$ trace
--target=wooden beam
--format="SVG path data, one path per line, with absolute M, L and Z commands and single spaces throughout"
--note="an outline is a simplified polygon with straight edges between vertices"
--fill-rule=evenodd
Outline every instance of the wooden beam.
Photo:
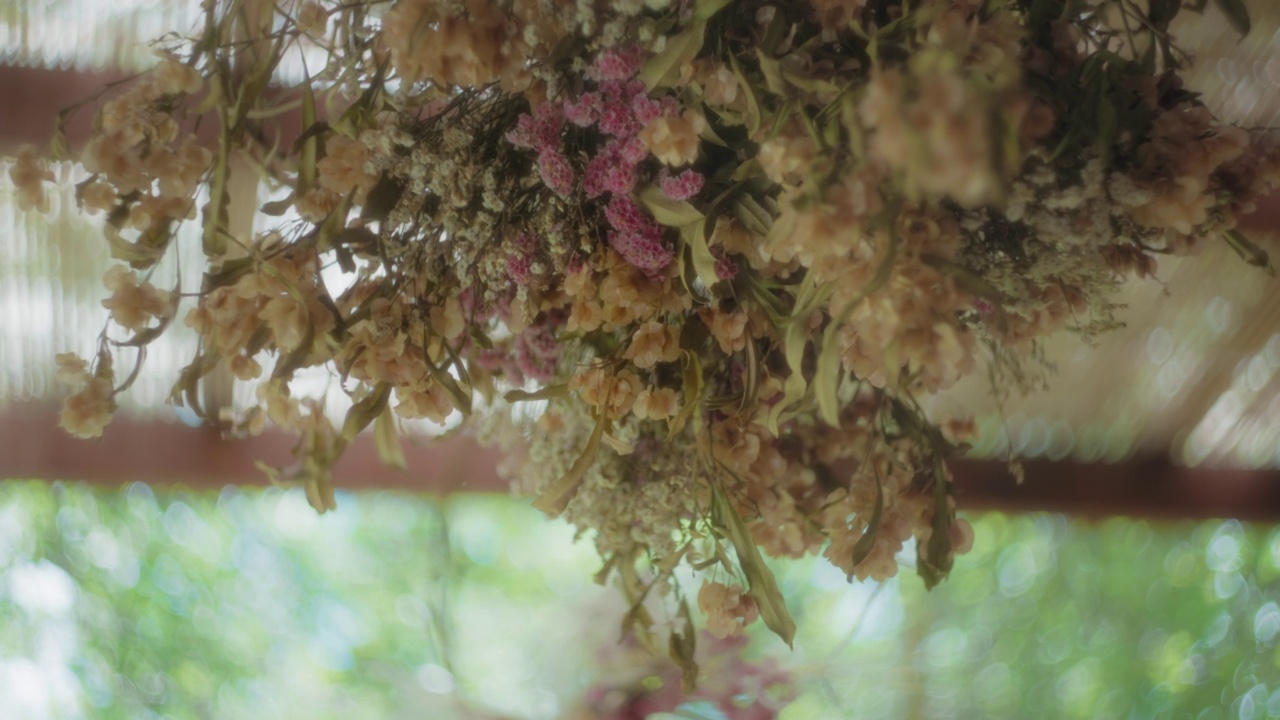
M 100 439 L 84 440 L 74 438 L 57 427 L 58 408 L 43 404 L 12 405 L 0 417 L 0 479 L 34 479 L 80 481 L 115 487 L 137 480 L 163 486 L 185 486 L 197 489 L 216 489 L 228 485 L 262 485 L 268 481 L 254 463 L 258 460 L 280 467 L 290 464 L 293 438 L 278 430 L 242 440 L 225 440 L 213 427 L 189 427 L 177 423 L 116 418 Z M 335 484 L 345 489 L 391 489 L 441 493 L 458 491 L 503 492 L 509 486 L 497 474 L 492 452 L 467 437 L 458 437 L 434 443 L 418 438 L 403 444 L 410 471 L 400 472 L 380 463 L 371 437 L 365 433 L 350 446 L 334 470 Z
M 1037 460 L 1024 461 L 1025 482 L 1019 486 L 1009 473 L 1005 463 L 991 460 L 963 460 L 951 463 L 961 509 L 1015 512 L 1048 511 L 1095 519 L 1124 516 L 1156 520 L 1184 520 L 1222 518 L 1271 523 L 1280 522 L 1280 470 L 1274 468 L 1256 469 L 1176 466 L 1164 457 L 1132 459 L 1114 464 Z
M 100 94 L 108 84 L 126 82 L 133 76 L 117 72 L 82 72 L 67 70 L 6 66 L 0 65 L 0 89 L 5 93 L 0 108 L 0 156 L 11 155 L 16 148 L 27 143 L 41 147 L 51 139 L 57 116 L 63 110 Z M 64 129 L 74 158 L 88 139 L 98 106 L 112 95 L 106 94 L 96 103 L 90 103 L 70 114 Z M 287 148 L 302 132 L 300 110 L 281 114 L 261 122 L 263 135 L 269 143 L 279 138 L 280 147 Z M 218 140 L 217 122 L 203 122 L 196 134 L 205 145 L 214 146 Z M 274 87 L 265 91 L 269 101 L 283 104 L 296 100 L 298 92 Z
M 1249 521 L 1280 522 L 1280 471 L 1179 467 L 1157 458 L 1110 465 L 1034 460 L 1025 462 L 1027 482 L 1017 486 L 1002 461 L 962 460 L 951 463 L 963 511 L 997 510 L 1009 512 L 1051 511 L 1091 518 L 1126 516 L 1164 520 L 1232 517 Z M 116 418 L 101 439 L 85 441 L 72 438 L 56 427 L 56 407 L 24 404 L 0 415 L 0 479 L 34 479 L 82 481 L 114 488 L 135 481 L 197 489 L 218 489 L 226 485 L 261 485 L 267 481 L 253 462 L 258 459 L 279 466 L 289 464 L 292 439 L 277 431 L 240 441 L 225 441 L 213 428 L 193 428 L 174 423 Z M 462 436 L 431 442 L 418 438 L 404 445 L 410 470 L 402 473 L 381 464 L 368 434 L 357 438 L 335 470 L 335 484 L 346 490 L 392 489 L 434 493 L 465 492 L 505 492 L 509 485 L 496 474 L 496 452 Z

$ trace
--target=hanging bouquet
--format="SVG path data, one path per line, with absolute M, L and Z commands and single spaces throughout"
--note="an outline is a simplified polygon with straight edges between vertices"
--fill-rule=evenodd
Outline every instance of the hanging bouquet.
M 101 102 L 93 136 L 79 157 L 92 176 L 76 188 L 81 206 L 106 215 L 105 236 L 119 264 L 106 275 L 111 324 L 93 361 L 59 355 L 61 377 L 81 386 L 66 402 L 61 424 L 76 435 L 99 436 L 138 367 L 117 373 L 117 353 L 152 342 L 177 319 L 198 332 L 200 344 L 171 398 L 201 413 L 201 378 L 222 371 L 256 385 L 259 402 L 220 419 L 231 433 L 257 433 L 267 422 L 298 434 L 295 466 L 272 471 L 274 480 L 301 484 L 319 512 L 335 507 L 329 469 L 358 432 L 371 425 L 386 459 L 400 460 L 396 432 L 402 419 L 456 419 L 505 451 L 505 467 L 538 508 L 584 529 L 634 605 L 625 622 L 650 647 L 664 646 L 694 679 L 692 612 L 672 574 L 688 565 L 707 576 L 696 598 L 712 634 L 727 639 L 758 619 L 789 643 L 795 627 L 764 558 L 821 554 L 852 578 L 882 580 L 897 573 L 899 552 L 914 537 L 917 571 L 932 587 L 973 542 L 969 524 L 957 519 L 946 459 L 964 447 L 972 422 L 928 416 L 921 401 L 984 366 L 998 392 L 1035 383 L 1039 340 L 1058 331 L 1092 334 L 1116 325 L 1114 296 L 1128 277 L 1153 275 L 1158 257 L 1226 241 L 1252 264 L 1269 267 L 1265 254 L 1235 230 L 1237 219 L 1280 183 L 1280 146 L 1273 135 L 1220 124 L 1178 77 L 1186 58 L 1168 34 L 1180 0 L 451 0 L 284 3 L 206 0 L 207 23 L 195 38 L 165 45 L 159 65 Z M 154 271 L 184 222 L 199 223 L 207 269 L 193 304 Z M 259 210 L 279 220 L 267 233 L 234 230 L 227 210 L 239 167 L 254 167 L 272 194 Z M 354 404 L 336 428 L 317 399 L 290 392 L 297 372 L 325 366 Z M 25 205 L 40 205 L 49 174 L 30 151 L 13 168 Z M 271 85 L 278 64 L 298 57 L 325 60 L 295 86 Z M 272 116 L 301 115 L 301 134 L 283 141 L 268 132 Z M 1216 2 L 1241 33 L 1249 28 L 1241 0 Z M 213 124 L 216 143 L 194 135 Z

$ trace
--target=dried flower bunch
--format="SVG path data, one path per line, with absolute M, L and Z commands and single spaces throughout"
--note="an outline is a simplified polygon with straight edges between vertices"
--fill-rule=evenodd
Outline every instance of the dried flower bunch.
M 506 468 L 539 508 L 590 531 L 606 565 L 635 605 L 626 620 L 642 642 L 668 648 L 694 679 L 692 613 L 671 576 L 682 565 L 707 575 L 696 601 L 716 638 L 736 636 L 758 619 L 789 642 L 795 627 L 763 558 L 822 554 L 852 578 L 883 580 L 898 572 L 897 554 L 914 537 L 918 571 L 932 587 L 973 541 L 968 524 L 957 518 L 945 459 L 962 446 L 972 422 L 927 416 L 919 402 L 987 364 L 1006 386 L 1027 379 L 1041 338 L 1060 331 L 1095 333 L 1115 324 L 1113 294 L 1128 277 L 1154 274 L 1157 257 L 1225 241 L 1258 266 L 1267 256 L 1235 230 L 1236 219 L 1280 183 L 1280 144 L 1273 135 L 1220 124 L 1179 81 L 1184 56 L 1167 33 L 1180 0 L 412 0 L 283 4 L 209 0 L 206 28 L 100 106 L 94 137 L 80 157 L 93 177 L 77 189 L 83 207 L 106 213 L 106 237 L 121 265 L 106 276 L 112 319 L 130 338 L 105 334 L 95 361 L 60 356 L 61 375 L 82 388 L 68 400 L 62 424 L 82 437 L 100 434 L 127 382 L 115 379 L 117 348 L 150 343 L 180 314 L 202 341 L 172 396 L 200 412 L 199 379 L 221 366 L 257 388 L 258 403 L 228 421 L 233 432 L 256 432 L 267 422 L 298 433 L 297 464 L 275 478 L 302 484 L 317 510 L 334 507 L 329 471 L 345 445 L 371 423 L 386 458 L 396 461 L 398 419 L 476 417 L 465 425 L 505 450 Z M 201 222 L 208 268 L 193 308 L 156 286 L 152 271 L 184 221 Z M 270 232 L 240 237 L 228 223 L 229 186 L 237 158 L 258 168 L 277 193 L 261 210 L 281 219 Z M 326 419 L 319 400 L 290 393 L 296 372 L 324 365 L 355 403 L 339 428 Z M 280 58 L 299 49 L 327 54 L 327 64 L 295 89 L 269 87 Z M 39 206 L 48 174 L 30 153 L 13 169 L 25 205 Z M 268 117 L 301 113 L 303 133 L 283 149 L 265 130 Z M 1242 33 L 1249 24 L 1239 0 L 1217 0 Z M 199 141 L 198 123 L 217 126 L 217 143 Z

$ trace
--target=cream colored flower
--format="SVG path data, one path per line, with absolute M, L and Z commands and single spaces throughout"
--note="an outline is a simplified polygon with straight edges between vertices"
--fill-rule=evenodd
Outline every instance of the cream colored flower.
M 569 384 L 570 391 L 577 392 L 583 401 L 594 408 L 608 411 L 609 416 L 614 419 L 620 419 L 631 411 L 637 395 L 644 386 L 637 375 L 628 369 L 613 374 L 601 364 L 595 364 L 579 372 L 572 377 Z
M 632 411 L 640 420 L 663 420 L 675 415 L 678 409 L 677 395 L 672 388 L 658 388 L 650 386 L 644 389 L 637 395 L 632 407 Z
M 648 369 L 660 362 L 672 362 L 680 357 L 679 336 L 679 327 L 668 326 L 658 321 L 650 321 L 641 325 L 633 336 L 624 356 L 640 368 Z
M 718 639 L 724 639 L 742 634 L 746 625 L 753 623 L 759 616 L 759 610 L 754 598 L 746 594 L 740 585 L 727 586 L 718 582 L 704 581 L 698 595 L 698 607 L 707 615 L 707 630 Z
M 454 408 L 452 399 L 448 392 L 437 383 L 433 382 L 425 388 L 397 388 L 396 392 L 399 402 L 395 407 L 396 414 L 406 418 L 425 418 L 442 425 Z
M 724 353 L 729 354 L 744 350 L 748 338 L 745 330 L 749 315 L 743 312 L 723 312 L 717 309 L 706 308 L 699 313 L 702 319 Z
M 332 192 L 320 187 L 314 187 L 301 195 L 294 198 L 294 204 L 297 211 L 302 218 L 313 223 L 320 223 L 331 213 L 335 210 L 341 198 Z
M 299 11 L 296 21 L 299 30 L 312 38 L 320 38 L 325 35 L 327 27 L 328 13 L 318 2 L 310 1 L 304 3 Z
M 316 165 L 318 185 L 339 196 L 345 196 L 353 190 L 357 190 L 355 198 L 356 204 L 363 204 L 364 198 L 377 182 L 377 178 L 364 169 L 370 157 L 370 149 L 361 142 L 333 133 L 325 142 L 325 155 Z
M 55 175 L 49 170 L 45 161 L 41 158 L 33 145 L 27 144 L 19 148 L 13 165 L 9 171 L 9 176 L 17 191 L 18 208 L 23 211 L 34 210 L 47 213 L 49 206 L 48 196 L 43 185 L 46 181 L 51 182 L 55 180 Z
M 67 398 L 64 402 L 59 424 L 63 429 L 80 438 L 95 438 L 101 436 L 116 407 L 112 396 L 114 387 L 109 378 L 94 377 L 87 379 L 86 387 L 78 393 Z
M 91 137 L 81 151 L 81 161 L 87 171 L 104 176 L 122 194 L 146 189 L 150 186 L 151 180 L 144 170 L 143 162 L 133 146 L 116 134 Z
M 113 292 L 110 297 L 102 301 L 102 306 L 111 311 L 112 319 L 122 326 L 136 332 L 145 328 L 152 318 L 163 317 L 169 313 L 170 293 L 158 290 L 148 282 L 139 283 L 135 272 L 129 270 L 123 265 L 115 265 L 104 274 L 103 282 L 106 288 Z
M 771 180 L 782 184 L 797 185 L 803 182 L 813 161 L 816 150 L 812 141 L 802 127 L 792 125 L 783 133 L 762 143 L 757 157 L 766 174 Z
M 159 92 L 164 95 L 179 94 L 193 94 L 199 92 L 203 85 L 203 79 L 197 70 L 173 57 L 166 57 L 154 69 L 154 76 Z
M 255 379 L 261 375 L 262 367 L 254 358 L 243 355 L 237 355 L 230 359 L 230 369 L 237 379 L 246 382 Z
M 609 402 L 610 418 L 619 419 L 631 411 L 635 399 L 640 390 L 644 387 L 638 376 L 629 370 L 622 370 L 614 377 Z
M 265 404 L 266 413 L 271 422 L 284 429 L 294 430 L 299 428 L 302 423 L 301 407 L 298 401 L 290 396 L 290 391 L 287 383 L 280 379 L 272 379 L 257 387 L 256 394 L 260 402 Z
M 305 338 L 308 327 L 311 321 L 306 307 L 290 296 L 279 296 L 270 299 L 258 314 L 258 318 L 266 324 L 272 333 L 276 347 L 287 350 L 297 348 Z
M 594 300 L 588 301 L 577 301 L 572 304 L 569 317 L 566 322 L 566 331 L 571 333 L 581 331 L 588 332 L 599 328 L 604 322 L 604 313 L 599 302 Z
M 454 340 L 464 333 L 466 325 L 459 300 L 454 296 L 450 296 L 442 306 L 431 307 L 430 316 L 432 328 L 443 337 L 449 340 Z
M 697 78 L 703 86 L 705 101 L 713 107 L 729 107 L 738 99 L 739 93 L 738 81 L 732 69 L 724 63 L 699 61 Z
M 88 184 L 81 187 L 79 194 L 79 199 L 83 208 L 90 213 L 94 213 L 109 210 L 114 206 L 117 198 L 115 190 L 110 184 L 99 178 Z
M 697 158 L 700 140 L 699 135 L 706 127 L 706 120 L 701 114 L 693 110 L 686 110 L 680 117 L 665 116 L 654 119 L 642 131 L 640 137 L 646 148 L 659 160 L 668 166 L 679 166 L 691 163 Z
M 590 298 L 596 294 L 597 288 L 591 270 L 585 266 L 575 272 L 566 273 L 563 284 L 563 289 L 566 295 L 575 298 L 581 297 Z
M 57 365 L 57 379 L 61 382 L 72 384 L 79 384 L 85 382 L 89 376 L 89 363 L 72 352 L 58 353 L 54 358 Z

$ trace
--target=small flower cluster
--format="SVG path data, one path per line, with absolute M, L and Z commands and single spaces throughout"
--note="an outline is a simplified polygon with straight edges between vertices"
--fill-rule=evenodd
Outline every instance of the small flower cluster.
M 692 110 L 679 114 L 680 106 L 674 97 L 651 98 L 643 82 L 635 79 L 645 55 L 639 46 L 601 50 L 583 75 L 595 86 L 574 98 L 540 103 L 533 114 L 522 115 L 506 139 L 516 146 L 537 152 L 537 168 L 543 183 L 561 198 L 568 198 L 580 189 L 587 201 L 609 196 L 604 208 L 610 246 L 632 265 L 653 278 L 661 278 L 675 256 L 665 228 L 642 210 L 629 195 L 648 174 L 647 161 L 651 156 L 669 167 L 688 165 L 698 157 L 699 134 L 706 124 L 701 115 Z M 669 198 L 682 201 L 695 197 L 702 188 L 705 178 L 691 168 L 672 178 L 663 167 L 656 182 Z M 585 135 L 596 142 L 580 174 L 563 151 L 571 139 L 562 137 L 566 122 L 577 130 L 574 144 L 581 146 Z

